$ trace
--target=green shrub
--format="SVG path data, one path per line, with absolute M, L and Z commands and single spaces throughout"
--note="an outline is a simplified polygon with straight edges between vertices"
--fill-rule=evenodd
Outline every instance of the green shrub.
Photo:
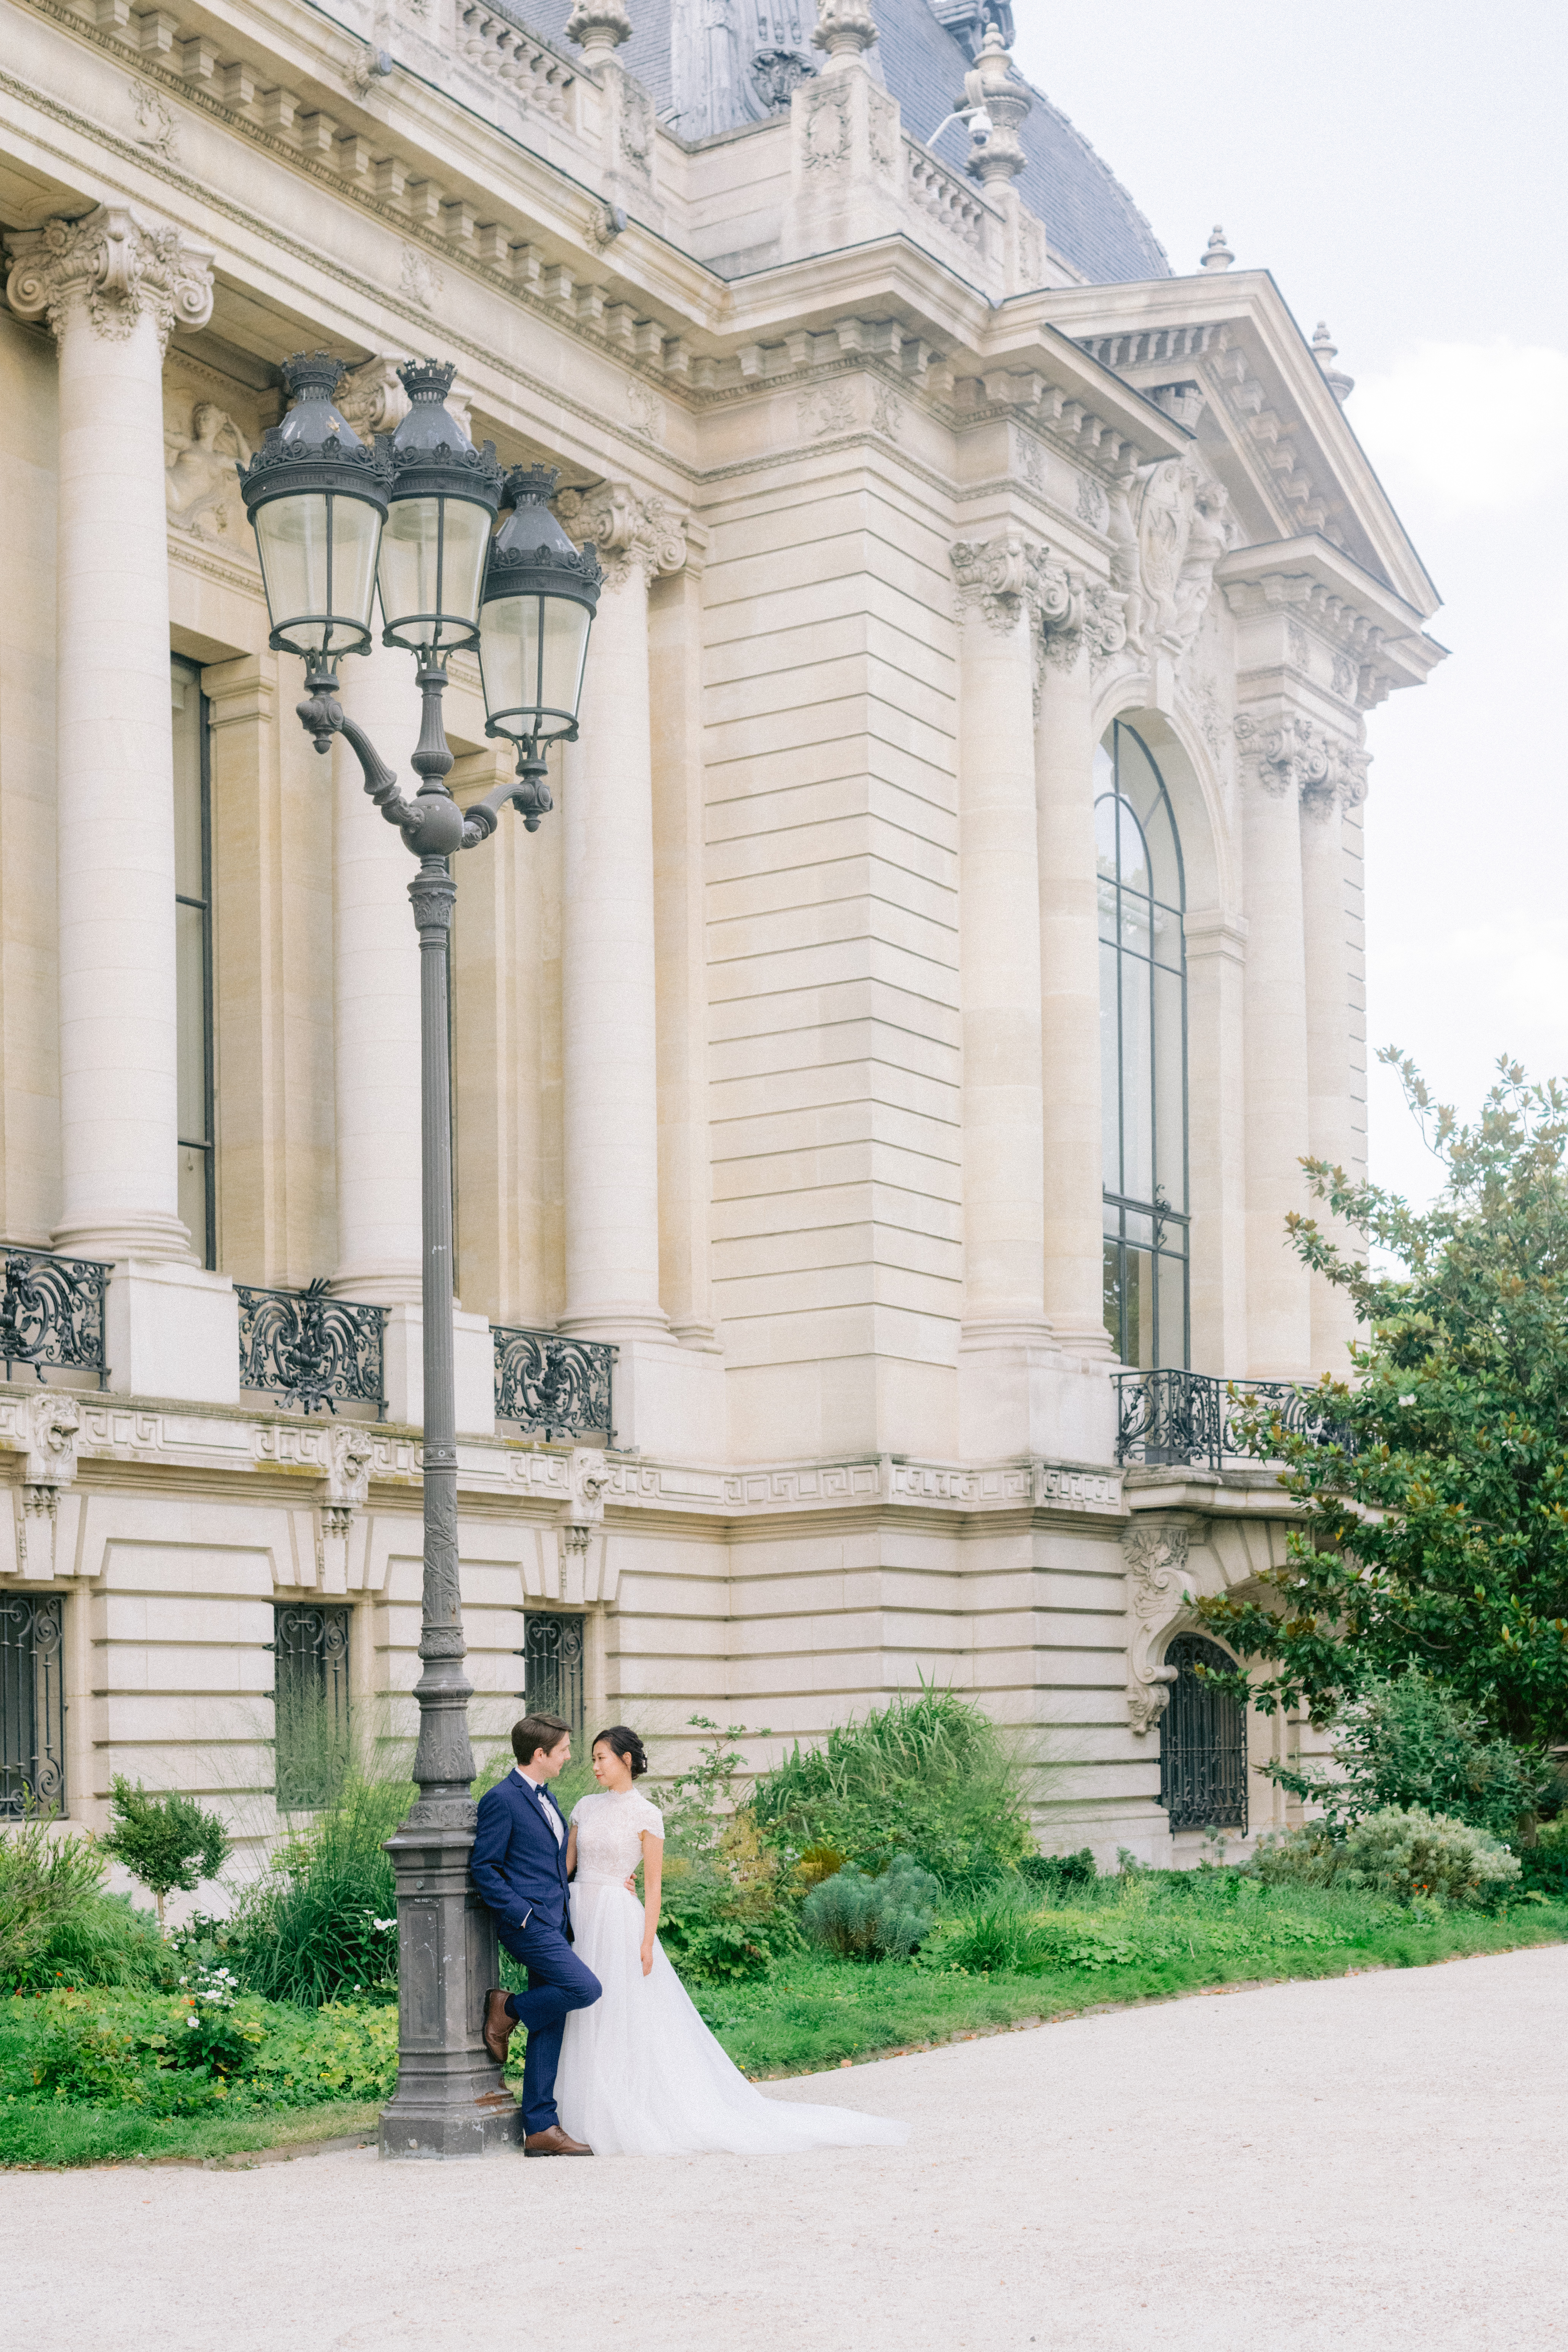
M 1066 1855 L 1026 1854 L 1019 1864 L 1019 1873 L 1030 1888 L 1058 1899 L 1074 1890 L 1096 1885 L 1100 1874 L 1091 1849 L 1087 1846 Z
M 391 1993 L 396 1979 L 396 1896 L 393 1865 L 382 1847 L 406 1813 L 415 1791 L 405 1781 L 366 1779 L 350 1772 L 342 1780 L 335 1801 L 278 1850 L 268 1874 L 245 1890 L 221 1948 L 247 1990 L 267 1999 L 314 2009 L 355 1993 Z
M 1053 1962 L 1056 1946 L 1043 1920 L 1015 1905 L 1002 1904 L 988 1906 L 957 1921 L 942 1934 L 939 1948 L 939 1964 L 956 1967 L 971 1972 L 1038 1974 Z
M 104 1863 L 91 1837 L 56 1834 L 47 1822 L 26 1821 L 0 1837 L 0 1983 L 7 1990 L 37 1981 L 52 1943 L 73 1916 L 100 1895 Z
M 831 1731 L 821 1748 L 795 1748 L 777 1768 L 757 1779 L 751 1804 L 765 1839 L 795 1855 L 828 1846 L 872 1875 L 905 1856 L 937 1876 L 952 1896 L 983 1890 L 1035 1853 L 1016 1769 L 994 1725 L 979 1706 L 952 1691 L 923 1688 L 914 1698 L 900 1695 L 884 1708 Z
M 1330 1822 L 1344 1825 L 1387 1808 L 1417 1809 L 1469 1823 L 1500 1840 L 1510 1839 L 1520 1820 L 1531 1814 L 1551 1777 L 1538 1758 L 1491 1734 L 1483 1717 L 1441 1684 L 1412 1667 L 1399 1675 L 1373 1677 L 1333 1723 L 1333 1764 L 1326 1766 L 1271 1763 L 1262 1769 L 1279 1784 L 1319 1809 Z
M 900 1856 L 881 1876 L 869 1877 L 850 1864 L 819 1883 L 806 1897 L 801 1914 L 802 1927 L 811 1940 L 841 1958 L 866 1960 L 908 1958 L 930 1933 L 942 1890 L 934 1879 L 913 1862 Z
M 1250 1868 L 1266 1885 L 1291 1882 L 1381 1895 L 1406 1903 L 1426 1896 L 1460 1906 L 1494 1900 L 1519 1885 L 1520 1862 L 1505 1848 L 1474 1826 L 1420 1809 L 1389 1807 L 1369 1815 L 1339 1834 L 1330 1823 L 1313 1822 L 1259 1845 Z
M 118 1861 L 154 1895 L 159 1928 L 163 1925 L 166 1894 L 177 1889 L 192 1893 L 203 1881 L 216 1877 L 229 1855 L 229 1843 L 225 1826 L 216 1815 L 204 1812 L 194 1800 L 176 1791 L 161 1798 L 147 1795 L 140 1781 L 133 1788 L 121 1775 L 113 1776 L 110 1830 L 101 1842 L 101 1853 Z

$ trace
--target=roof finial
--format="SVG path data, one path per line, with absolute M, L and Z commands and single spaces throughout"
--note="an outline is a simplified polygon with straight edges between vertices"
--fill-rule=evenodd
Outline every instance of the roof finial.
M 622 0 L 575 0 L 564 28 L 565 37 L 582 48 L 584 68 L 594 68 L 612 57 L 616 47 L 631 37 L 634 29 Z
M 1030 91 L 1016 74 L 1004 33 L 994 19 L 987 23 L 975 67 L 964 76 L 964 89 L 969 107 L 970 148 L 965 169 L 998 194 L 1027 164 L 1018 133 L 1033 104 Z
M 1201 267 L 1205 270 L 1226 270 L 1232 265 L 1235 257 L 1226 242 L 1223 226 L 1216 224 L 1208 241 L 1207 247 L 1201 260 Z
M 1354 388 L 1354 379 L 1336 369 L 1337 347 L 1332 341 L 1326 322 L 1320 320 L 1313 334 L 1311 349 L 1325 380 L 1342 406 Z
M 869 48 L 879 37 L 878 27 L 868 0 L 818 0 L 818 21 L 812 37 L 812 45 L 826 53 L 828 73 L 843 70 L 858 62 L 863 51 Z

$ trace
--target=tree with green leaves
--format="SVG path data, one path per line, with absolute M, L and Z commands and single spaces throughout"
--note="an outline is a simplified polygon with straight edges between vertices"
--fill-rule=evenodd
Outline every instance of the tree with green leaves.
M 1300 1508 L 1283 1565 L 1261 1576 L 1265 1597 L 1231 1593 L 1200 1602 L 1201 1614 L 1253 1664 L 1245 1695 L 1266 1714 L 1307 1704 L 1316 1720 L 1332 1719 L 1376 1682 L 1415 1669 L 1445 1687 L 1502 1738 L 1538 1750 L 1568 1734 L 1568 1095 L 1559 1082 L 1534 1086 L 1506 1058 L 1474 1124 L 1435 1102 L 1408 1056 L 1384 1050 L 1447 1171 L 1442 1192 L 1426 1212 L 1320 1160 L 1304 1162 L 1314 1196 L 1372 1246 L 1357 1255 L 1310 1216 L 1292 1215 L 1288 1238 L 1301 1260 L 1352 1297 L 1364 1336 L 1352 1350 L 1352 1378 L 1322 1381 L 1321 1428 L 1294 1433 L 1265 1407 L 1244 1424 L 1248 1451 L 1283 1465 L 1281 1482 Z
M 204 1812 L 193 1799 L 174 1791 L 162 1798 L 147 1795 L 139 1780 L 134 1787 L 118 1774 L 112 1780 L 110 1830 L 100 1842 L 100 1851 L 117 1860 L 154 1896 L 160 1930 L 163 1925 L 166 1895 L 175 1889 L 193 1893 L 202 1882 L 216 1877 L 228 1857 L 230 1844 L 225 1826 L 217 1815 Z

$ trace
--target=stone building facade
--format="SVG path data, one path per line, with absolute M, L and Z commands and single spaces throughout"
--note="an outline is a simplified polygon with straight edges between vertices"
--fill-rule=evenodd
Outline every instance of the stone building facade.
M 1434 590 L 1353 436 L 1327 335 L 1309 345 L 1268 274 L 1237 271 L 1218 231 L 1197 268 L 1174 273 L 1126 192 L 1008 56 L 1009 12 L 984 0 L 0 0 L 6 553 L 0 588 L 0 1228 L 8 1249 L 0 1428 L 0 1654 L 9 1805 L 26 1780 L 100 1823 L 111 1773 L 213 1792 L 246 1837 L 266 1834 L 306 1701 L 396 1730 L 416 1674 L 419 1579 L 418 984 L 406 856 L 341 745 L 322 761 L 295 723 L 300 667 L 274 651 L 236 471 L 281 416 L 281 362 L 321 346 L 347 362 L 342 412 L 363 434 L 396 424 L 408 357 L 453 362 L 460 419 L 506 461 L 557 467 L 559 518 L 605 564 L 578 740 L 552 761 L 556 814 L 459 861 L 453 956 L 461 1544 L 477 1729 L 499 1734 L 524 1689 L 652 1729 L 679 1761 L 693 1713 L 744 1724 L 755 1761 L 924 1676 L 979 1695 L 1031 1759 L 1045 1843 L 1190 1855 L 1225 1804 L 1173 1805 L 1180 1742 L 1212 1740 L 1180 1678 L 1194 1601 L 1279 1559 L 1286 1528 L 1271 1477 L 1193 1429 L 1228 1378 L 1294 1381 L 1344 1363 L 1341 1312 L 1282 1245 L 1304 1153 L 1364 1158 L 1361 846 L 1365 709 L 1432 667 Z M 382 647 L 344 667 L 344 705 L 397 763 L 418 729 L 412 662 Z M 504 776 L 471 656 L 454 656 L 446 703 L 461 800 Z M 303 1412 L 328 1349 L 340 1410 Z M 1248 1724 L 1253 1761 L 1294 1730 Z M 591 1399 L 613 1346 L 612 1408 Z

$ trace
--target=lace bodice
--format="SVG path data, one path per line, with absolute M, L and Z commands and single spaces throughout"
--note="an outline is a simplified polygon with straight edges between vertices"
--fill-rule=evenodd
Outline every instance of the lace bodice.
M 620 1883 L 634 1870 L 642 1858 L 641 1835 L 647 1832 L 662 1840 L 664 1833 L 663 1819 L 659 1810 L 635 1790 L 619 1792 L 599 1791 L 581 1798 L 569 1817 L 577 1835 L 577 1884 L 606 1881 Z

